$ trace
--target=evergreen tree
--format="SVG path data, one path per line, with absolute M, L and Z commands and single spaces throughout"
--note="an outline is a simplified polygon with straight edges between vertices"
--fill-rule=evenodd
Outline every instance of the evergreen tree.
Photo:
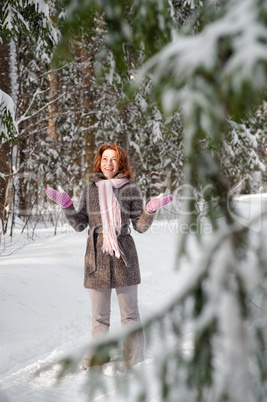
M 33 45 L 34 43 L 35 60 L 49 62 L 49 53 L 53 45 L 58 39 L 58 32 L 53 26 L 49 14 L 49 5 L 44 1 L 27 0 L 23 2 L 14 0 L 1 1 L 0 17 L 1 27 L 0 36 L 1 40 L 0 45 L 4 52 L 0 51 L 3 58 L 0 80 L 1 93 L 0 100 L 0 136 L 1 140 L 0 153 L 0 166 L 1 170 L 0 189 L 0 206 L 1 234 L 7 231 L 8 216 L 13 209 L 13 205 L 17 205 L 16 195 L 14 189 L 18 174 L 23 175 L 21 171 L 24 161 L 21 162 L 21 166 L 16 165 L 22 158 L 15 156 L 19 151 L 18 141 L 19 137 L 18 116 L 24 112 L 19 107 L 18 102 L 23 99 L 26 104 L 25 94 L 19 90 L 23 87 L 21 80 L 19 82 L 20 74 L 18 66 L 18 55 L 17 53 L 21 36 L 25 35 L 29 37 L 34 37 Z M 8 207 L 9 213 L 6 212 Z

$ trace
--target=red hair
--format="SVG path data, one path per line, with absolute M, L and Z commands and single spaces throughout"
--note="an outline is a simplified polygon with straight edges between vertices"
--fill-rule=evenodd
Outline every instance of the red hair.
M 116 153 L 117 161 L 119 168 L 119 172 L 117 173 L 121 173 L 128 179 L 129 179 L 133 177 L 133 173 L 130 167 L 129 159 L 128 154 L 121 146 L 112 144 L 104 144 L 99 148 L 95 158 L 93 171 L 94 173 L 101 172 L 101 164 L 102 156 L 105 150 L 110 149 L 115 151 Z

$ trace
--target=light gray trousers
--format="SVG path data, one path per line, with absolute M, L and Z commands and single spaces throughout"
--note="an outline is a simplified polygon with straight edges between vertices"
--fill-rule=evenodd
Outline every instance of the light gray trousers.
M 112 289 L 89 289 L 92 311 L 92 342 L 102 335 L 108 332 L 110 324 L 111 302 L 111 293 Z M 117 294 L 121 317 L 121 322 L 122 326 L 129 325 L 140 321 L 138 305 L 138 285 L 132 285 L 134 286 L 121 287 L 115 289 Z M 143 332 L 139 331 L 124 342 L 123 353 L 124 364 L 129 365 L 133 365 L 143 360 L 144 346 L 144 341 Z

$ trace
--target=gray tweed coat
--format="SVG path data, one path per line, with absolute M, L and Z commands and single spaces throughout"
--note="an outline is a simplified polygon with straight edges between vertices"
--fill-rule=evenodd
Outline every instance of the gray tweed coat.
M 76 211 L 73 205 L 63 210 L 70 225 L 77 231 L 82 231 L 89 225 L 87 244 L 85 256 L 84 277 L 84 287 L 94 289 L 107 289 L 140 284 L 140 273 L 138 257 L 134 241 L 130 233 L 130 220 L 134 229 L 140 233 L 145 232 L 151 225 L 155 214 L 144 211 L 143 204 L 143 200 L 140 191 L 136 185 L 129 182 L 120 188 L 113 190 L 118 200 L 121 210 L 121 217 L 122 227 L 120 235 L 118 237 L 118 243 L 123 255 L 119 258 L 102 252 L 103 237 L 102 232 L 102 225 L 99 201 L 98 188 L 95 183 L 100 178 L 95 178 L 92 184 L 86 185 L 82 194 L 78 211 Z

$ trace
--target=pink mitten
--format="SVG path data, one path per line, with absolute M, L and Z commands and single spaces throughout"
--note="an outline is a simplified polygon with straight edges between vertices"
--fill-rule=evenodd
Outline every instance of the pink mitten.
M 46 195 L 52 200 L 63 207 L 64 208 L 66 208 L 72 205 L 73 203 L 69 196 L 66 192 L 60 192 L 53 189 L 49 187 L 48 186 L 45 190 Z
M 148 212 L 154 212 L 159 208 L 169 203 L 173 200 L 172 196 L 165 196 L 161 195 L 159 196 L 154 198 L 150 200 L 147 204 L 147 208 Z

